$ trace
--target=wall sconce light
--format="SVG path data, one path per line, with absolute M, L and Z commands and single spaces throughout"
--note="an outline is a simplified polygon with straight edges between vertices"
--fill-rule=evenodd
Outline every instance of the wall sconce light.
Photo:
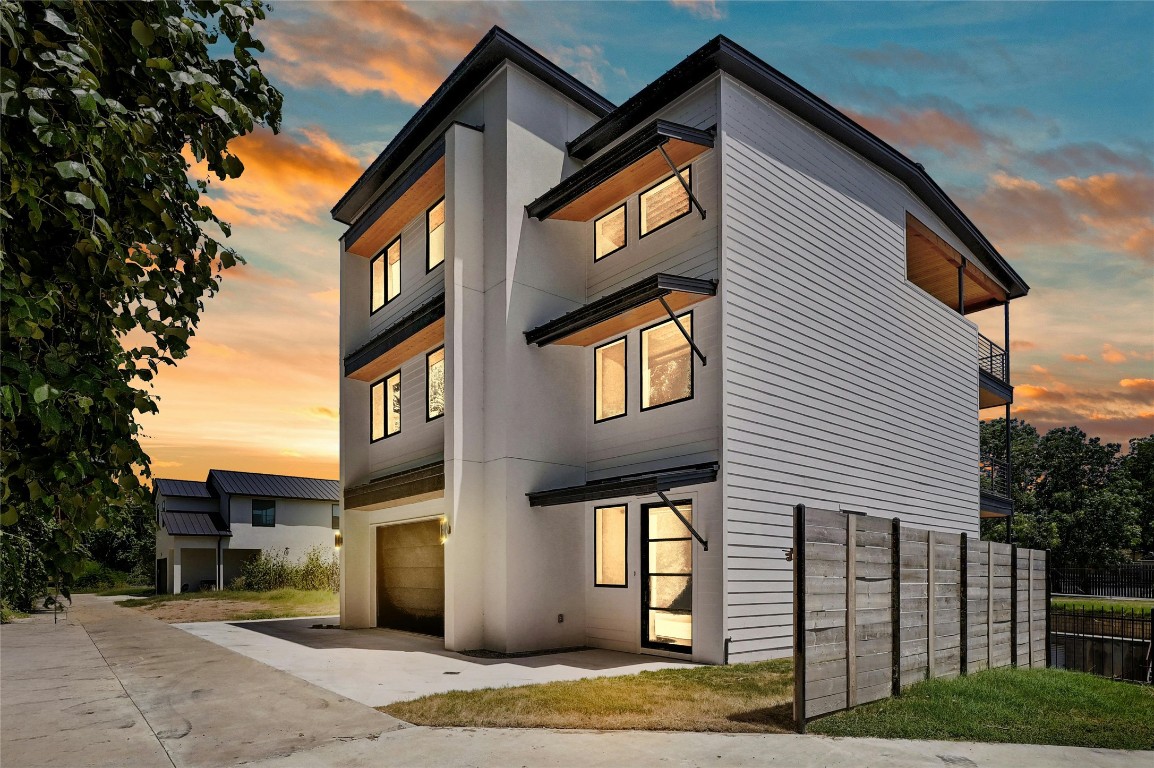
M 451 527 L 446 518 L 440 518 L 440 543 L 442 544 L 446 543 L 447 539 L 451 533 Z
M 336 531 L 334 535 L 334 546 L 336 549 L 340 549 L 342 545 L 342 535 L 340 531 Z

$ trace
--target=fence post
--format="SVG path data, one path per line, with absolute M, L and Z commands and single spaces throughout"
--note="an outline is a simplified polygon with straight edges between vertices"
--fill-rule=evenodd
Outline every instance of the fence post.
M 892 519 L 891 542 L 891 601 L 892 647 L 891 692 L 894 697 L 900 695 L 901 689 L 900 662 L 901 636 L 901 563 L 900 520 L 896 517 Z
M 806 683 L 806 670 L 805 595 L 806 591 L 805 576 L 805 505 L 797 504 L 794 511 L 794 549 L 793 553 L 794 575 L 794 714 L 799 734 L 806 732 L 806 703 L 805 699 Z
M 934 658 L 935 654 L 935 645 L 936 593 L 935 584 L 936 580 L 935 569 L 935 532 L 930 530 L 927 537 L 927 590 L 928 600 L 927 623 L 927 679 L 933 679 L 935 670 Z
M 856 526 L 857 516 L 851 513 L 846 515 L 846 587 L 845 594 L 846 616 L 845 620 L 846 642 L 846 708 L 853 708 L 857 703 L 856 635 Z
M 993 631 L 994 625 L 994 567 L 992 541 L 987 541 L 987 669 L 994 669 L 994 652 Z
M 1034 630 L 1034 604 L 1032 583 L 1033 579 L 1034 549 L 1028 549 L 1028 558 L 1027 595 L 1027 660 L 1029 668 L 1033 668 L 1034 664 L 1033 650 Z
M 968 672 L 968 578 L 967 574 L 968 560 L 968 541 L 966 533 L 960 533 L 960 540 L 959 602 L 960 608 L 960 667 L 959 674 L 965 676 Z
M 1045 571 L 1046 575 L 1045 590 L 1045 597 L 1046 601 L 1045 608 L 1045 667 L 1049 669 L 1052 665 L 1052 660 L 1053 650 L 1051 634 L 1051 619 L 1052 591 L 1050 549 L 1045 551 Z
M 1018 665 L 1018 627 L 1017 604 L 1018 581 L 1017 568 L 1017 547 L 1011 544 L 1011 567 L 1010 571 L 1011 589 L 1010 593 L 1011 603 L 1011 667 L 1015 669 Z

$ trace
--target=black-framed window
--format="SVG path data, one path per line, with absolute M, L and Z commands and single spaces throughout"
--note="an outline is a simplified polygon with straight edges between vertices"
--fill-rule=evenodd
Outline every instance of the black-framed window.
M 371 314 L 376 312 L 399 295 L 401 288 L 401 237 L 397 238 L 371 260 Z
M 605 421 L 627 415 L 627 341 L 626 336 L 599 346 L 594 349 L 594 423 Z
M 689 528 L 662 502 L 643 505 L 641 509 L 641 539 L 643 631 L 642 646 L 684 653 L 692 652 L 693 626 L 693 541 Z M 694 521 L 693 500 L 672 500 L 682 517 L 692 525 Z
M 692 399 L 694 388 L 693 365 L 693 353 L 689 342 L 672 319 L 641 330 L 641 411 Z M 691 338 L 693 332 L 692 311 L 677 317 Z
M 621 205 L 596 219 L 594 223 L 594 258 L 595 262 L 624 248 L 627 244 L 627 206 L 623 202 Z
M 689 194 L 676 175 L 672 175 L 641 193 L 639 197 L 639 227 L 640 237 L 644 237 L 690 213 L 691 209 Z M 691 166 L 687 166 L 679 172 L 686 183 L 692 190 Z
M 430 271 L 444 261 L 445 255 L 445 199 L 443 198 L 426 211 L 426 272 Z
M 594 508 L 594 546 L 595 556 L 594 571 L 596 587 L 627 587 L 628 581 L 627 573 L 628 509 L 626 504 Z
M 331 510 L 331 524 L 333 530 L 340 530 L 340 504 L 333 504 Z
M 443 346 L 430 352 L 426 356 L 426 414 L 427 422 L 444 416 L 445 404 L 445 351 Z
M 374 442 L 399 433 L 401 429 L 401 372 L 398 370 L 388 376 L 376 382 L 371 386 L 370 431 L 370 441 Z
M 265 499 L 252 499 L 251 516 L 251 525 L 255 527 L 274 527 L 276 523 L 276 504 L 275 500 Z

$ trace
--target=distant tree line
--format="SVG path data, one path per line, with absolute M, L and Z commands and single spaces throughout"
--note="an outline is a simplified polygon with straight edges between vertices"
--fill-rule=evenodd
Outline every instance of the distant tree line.
M 1134 560 L 1154 557 L 1154 435 L 1129 440 L 1129 451 L 1123 454 L 1121 443 L 1105 443 L 1075 427 L 1058 427 L 1042 435 L 1026 421 L 1010 419 L 1014 543 L 1026 547 L 1050 550 L 1053 564 L 1065 567 L 1110 567 Z M 982 422 L 981 443 L 983 453 L 1005 456 L 1005 419 Z M 982 521 L 983 539 L 1006 541 L 1006 522 L 1000 518 Z

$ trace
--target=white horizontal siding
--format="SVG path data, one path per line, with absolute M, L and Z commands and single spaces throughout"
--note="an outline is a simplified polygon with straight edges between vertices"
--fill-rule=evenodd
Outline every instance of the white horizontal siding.
M 797 503 L 900 517 L 908 524 L 975 533 L 978 527 L 976 330 L 970 323 L 905 281 L 904 224 L 907 209 L 939 231 L 944 229 L 901 184 L 848 150 L 726 77 L 721 86 L 721 121 L 723 343 L 725 348 L 723 437 L 726 520 L 727 627 L 732 661 L 786 655 L 792 651 L 792 573 L 780 550 L 792 546 L 792 508 Z

